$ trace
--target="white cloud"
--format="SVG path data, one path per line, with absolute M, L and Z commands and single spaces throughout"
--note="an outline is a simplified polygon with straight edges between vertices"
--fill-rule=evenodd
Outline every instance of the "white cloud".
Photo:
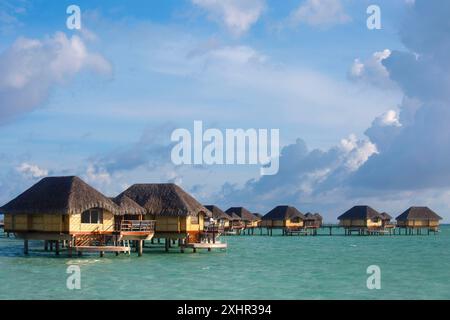
M 374 53 L 370 58 L 362 62 L 360 58 L 355 59 L 349 71 L 349 77 L 352 81 L 364 83 L 380 87 L 385 89 L 394 87 L 394 83 L 390 80 L 389 76 L 389 72 L 383 64 L 384 60 L 389 58 L 392 52 L 388 49 Z
M 393 126 L 400 127 L 401 125 L 400 121 L 399 120 L 398 113 L 394 110 L 388 110 L 380 116 L 378 117 L 374 120 L 374 124 L 385 127 L 386 126 Z
M 209 18 L 224 24 L 227 29 L 235 35 L 239 36 L 247 32 L 251 27 L 254 24 L 258 21 L 265 9 L 265 0 L 248 0 L 244 1 L 240 0 L 192 0 L 193 4 L 200 7 L 208 12 Z
M 0 123 L 8 121 L 18 115 L 29 112 L 38 107 L 44 102 L 53 86 L 65 83 L 82 70 L 89 69 L 101 74 L 111 74 L 111 66 L 107 60 L 100 55 L 89 52 L 82 39 L 75 35 L 69 38 L 63 33 L 59 32 L 54 35 L 43 40 L 20 38 L 15 41 L 12 46 L 0 54 L 0 106 Z
M 106 185 L 111 183 L 111 177 L 109 173 L 104 169 L 99 169 L 94 166 L 95 165 L 89 164 L 85 173 L 84 177 L 86 181 L 87 182 L 94 185 L 95 186 L 102 186 L 106 184 Z
M 362 165 L 374 154 L 378 153 L 376 145 L 369 141 L 365 140 L 358 140 L 355 135 L 350 135 L 349 138 L 341 140 L 341 146 L 346 153 L 345 154 L 343 164 L 350 172 L 355 171 Z
M 42 178 L 48 175 L 48 170 L 41 168 L 37 165 L 31 164 L 25 162 L 21 164 L 16 168 L 17 171 L 27 177 L 30 177 L 34 179 Z
M 290 21 L 293 25 L 306 24 L 311 26 L 328 27 L 335 25 L 347 23 L 351 21 L 351 17 L 345 13 L 341 0 L 307 0 L 290 14 Z

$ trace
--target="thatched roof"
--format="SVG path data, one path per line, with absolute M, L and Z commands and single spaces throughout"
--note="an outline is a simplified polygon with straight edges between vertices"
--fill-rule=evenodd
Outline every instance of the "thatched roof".
M 254 216 L 259 220 L 261 220 L 263 216 L 259 213 L 253 213 Z
M 136 184 L 130 187 L 122 193 L 130 198 L 141 206 L 146 209 L 147 213 L 156 215 L 167 216 L 185 216 L 196 215 L 201 212 L 207 215 L 209 214 L 208 210 L 204 207 L 195 199 L 180 187 L 171 183 L 166 184 Z
M 297 209 L 294 207 L 285 205 L 283 206 L 278 206 L 274 208 L 266 214 L 263 218 L 263 220 L 285 220 L 294 218 L 298 218 L 305 219 L 305 216 Z
M 306 213 L 304 216 L 306 217 L 303 219 L 308 220 L 315 220 L 313 221 L 317 220 L 317 217 L 315 216 L 316 215 L 310 212 Z
M 232 213 L 236 214 L 238 216 L 244 221 L 253 221 L 258 220 L 256 216 L 253 215 L 250 211 L 243 207 L 232 207 L 228 209 L 225 212 L 229 215 Z
M 427 207 L 411 207 L 408 209 L 396 218 L 397 221 L 416 220 L 441 220 L 442 218 L 433 211 Z
M 133 200 L 124 194 L 123 194 L 111 199 L 115 204 L 119 206 L 119 214 L 122 215 L 136 215 L 145 214 L 147 210 L 138 204 Z
M 314 215 L 317 221 L 318 220 L 323 220 L 323 217 L 318 213 L 314 213 Z
M 392 215 L 391 217 L 388 213 L 384 212 L 380 214 L 381 219 L 383 220 L 390 221 L 392 219 Z
M 242 220 L 241 217 L 240 217 L 235 213 L 231 212 L 233 213 L 227 213 L 230 217 L 230 221 L 240 221 Z
M 48 177 L 44 178 L 14 199 L 0 208 L 3 213 L 12 214 L 40 214 L 44 213 L 53 214 L 79 214 L 86 210 L 93 208 L 102 208 L 118 215 L 119 210 L 118 206 L 111 200 L 76 176 L 67 176 L 65 177 Z
M 231 220 L 231 217 L 223 211 L 218 207 L 214 205 L 205 205 L 207 206 L 203 206 L 210 211 L 212 215 L 212 218 L 217 219 L 227 220 Z
M 340 216 L 339 215 L 338 220 L 344 220 L 348 219 L 355 220 L 361 219 L 362 220 L 369 219 L 380 218 L 380 213 L 375 210 L 369 206 L 355 206 L 350 209 Z

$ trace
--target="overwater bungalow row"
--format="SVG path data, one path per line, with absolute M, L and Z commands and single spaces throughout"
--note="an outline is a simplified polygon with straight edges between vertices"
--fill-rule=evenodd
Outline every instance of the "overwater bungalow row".
M 77 177 L 49 177 L 43 179 L 5 205 L 0 209 L 5 215 L 5 232 L 12 233 L 17 237 L 24 240 L 24 252 L 28 254 L 28 240 L 45 240 L 45 250 L 54 246 L 57 255 L 61 247 L 67 245 L 70 256 L 74 247 L 79 252 L 93 250 L 97 247 L 102 247 L 101 253 L 106 251 L 119 252 L 128 252 L 130 248 L 126 245 L 131 241 L 140 241 L 150 239 L 154 233 L 154 221 L 141 221 L 138 226 L 131 221 L 122 220 L 123 216 L 128 214 L 125 207 L 121 207 Z M 123 231 L 122 227 L 126 224 L 132 228 Z M 117 217 L 125 224 L 119 224 Z
M 138 254 L 142 255 L 145 240 L 150 240 L 154 237 L 165 240 L 165 249 L 168 250 L 171 241 L 177 241 L 183 253 L 185 247 L 196 249 L 223 248 L 227 245 L 219 242 L 208 244 L 204 237 L 204 219 L 210 212 L 179 187 L 173 184 L 144 184 L 134 185 L 115 198 L 108 198 L 77 177 L 46 177 L 2 207 L 0 211 L 4 214 L 5 232 L 15 234 L 16 237 L 24 240 L 24 252 L 28 254 L 28 240 L 44 240 L 45 249 L 55 247 L 56 254 L 59 254 L 61 246 L 66 246 L 70 256 L 74 248 L 79 254 L 83 252 L 100 252 L 101 256 L 105 252 L 125 252 L 129 253 L 133 244 Z
M 396 218 L 396 224 L 391 222 L 392 218 L 388 213 L 380 213 L 369 206 L 354 206 L 343 214 L 338 217 L 339 225 L 345 229 L 345 234 L 350 235 L 356 232 L 357 234 L 362 235 L 366 234 L 370 235 L 391 234 L 395 234 L 397 229 L 400 235 L 403 229 L 405 234 L 413 234 L 415 232 L 421 235 L 423 228 L 429 233 L 438 231 L 439 222 L 442 218 L 433 211 L 427 207 L 412 207 L 408 209 Z

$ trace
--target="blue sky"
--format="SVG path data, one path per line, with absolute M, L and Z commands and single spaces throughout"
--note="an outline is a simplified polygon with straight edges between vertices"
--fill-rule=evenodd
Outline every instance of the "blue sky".
M 60 1 L 0 0 L 0 201 L 5 202 L 46 175 L 78 175 L 108 195 L 114 195 L 135 182 L 177 182 L 203 202 L 213 202 L 222 206 L 243 205 L 263 213 L 278 204 L 293 204 L 303 211 L 320 211 L 331 221 L 351 205 L 365 203 L 396 215 L 411 205 L 428 205 L 449 220 L 447 161 L 450 156 L 445 144 L 450 132 L 434 120 L 446 120 L 448 97 L 439 93 L 419 94 L 427 85 L 419 76 L 423 71 L 449 68 L 440 54 L 450 42 L 444 14 L 450 8 L 435 1 L 377 1 L 382 13 L 382 30 L 368 30 L 366 9 L 373 2 L 362 0 L 270 0 Z M 258 166 L 220 166 L 206 167 L 174 166 L 170 160 L 170 132 L 177 127 L 192 128 L 193 120 L 202 120 L 207 126 L 218 128 L 279 128 L 283 148 L 280 172 L 277 176 L 260 178 Z M 82 30 L 68 30 L 66 9 L 71 3 L 81 7 Z M 430 82 L 447 83 L 445 73 L 430 72 Z M 437 20 L 425 18 L 409 27 L 413 17 L 425 17 L 430 13 L 438 14 Z M 430 41 L 429 34 L 438 34 Z

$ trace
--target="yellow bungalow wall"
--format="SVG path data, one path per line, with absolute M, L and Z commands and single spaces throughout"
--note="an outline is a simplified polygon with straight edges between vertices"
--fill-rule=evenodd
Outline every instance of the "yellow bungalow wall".
M 409 220 L 405 221 L 397 221 L 397 225 L 403 227 L 412 227 L 410 228 L 417 227 L 435 227 L 439 226 L 439 221 L 437 220 L 429 220 L 431 221 L 425 220 Z
M 382 222 L 380 218 L 378 221 L 374 221 L 370 219 L 365 220 L 361 219 L 353 220 L 349 219 L 345 219 L 340 221 L 340 225 L 344 227 L 380 227 L 382 226 Z
M 262 220 L 260 224 L 263 227 L 269 227 L 280 228 L 284 227 L 295 228 L 303 227 L 304 225 L 304 221 L 302 220 L 297 221 L 299 222 L 294 222 L 290 219 L 286 219 L 288 220 Z
M 103 224 L 91 224 L 81 223 L 81 214 L 76 214 L 70 215 L 70 220 L 69 224 L 71 233 L 80 232 L 106 232 L 104 231 L 110 232 L 114 231 L 114 214 L 106 210 L 103 210 Z
M 79 232 L 108 231 L 113 231 L 114 217 L 110 211 L 103 210 L 103 224 L 85 224 L 81 223 L 81 214 L 68 215 L 52 214 L 17 214 L 13 215 L 9 214 L 5 214 L 5 231 L 22 232 L 64 232 L 68 233 Z
M 179 232 L 198 231 L 202 231 L 204 227 L 204 214 L 199 214 L 198 224 L 192 224 L 192 216 L 182 217 L 176 217 L 152 215 L 146 215 L 145 219 L 150 220 L 156 220 L 155 231 L 158 232 Z
M 13 215 L 9 214 L 5 214 L 5 230 L 9 231 L 36 232 L 68 232 L 68 217 L 56 214 L 17 214 Z

